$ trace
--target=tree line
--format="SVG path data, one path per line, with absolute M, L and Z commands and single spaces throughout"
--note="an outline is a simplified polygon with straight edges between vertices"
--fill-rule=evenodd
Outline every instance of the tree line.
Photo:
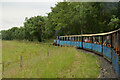
M 86 34 L 92 33 L 96 33 L 107 32 L 116 29 L 120 27 L 120 2 L 106 2 L 108 3 L 100 2 L 58 2 L 55 7 L 51 7 L 51 12 L 47 14 L 49 15 L 47 16 L 36 16 L 29 18 L 26 17 L 25 19 L 24 26 L 19 28 L 18 27 L 14 27 L 8 30 L 3 30 L 1 31 L 3 40 L 14 40 L 12 39 L 21 40 L 27 40 L 32 41 L 36 40 L 40 42 L 46 39 L 53 38 L 54 38 L 58 35 L 76 35 L 83 34 L 88 33 Z

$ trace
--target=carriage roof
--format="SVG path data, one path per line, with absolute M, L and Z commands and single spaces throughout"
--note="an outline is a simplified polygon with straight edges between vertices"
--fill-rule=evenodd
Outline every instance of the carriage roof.
M 60 36 L 61 37 L 79 37 L 84 36 L 88 37 L 93 36 L 103 36 L 112 34 L 116 32 L 120 31 L 120 27 L 119 29 L 109 32 L 105 33 L 92 34 L 88 34 L 76 35 L 72 35 Z

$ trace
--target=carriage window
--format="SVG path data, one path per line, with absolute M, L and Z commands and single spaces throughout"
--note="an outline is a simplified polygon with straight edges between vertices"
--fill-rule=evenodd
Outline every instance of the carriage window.
M 117 33 L 112 34 L 112 47 L 118 54 L 120 51 L 120 32 L 115 32 Z
M 68 37 L 66 37 L 67 39 L 68 42 Z
M 102 44 L 102 38 L 103 37 L 99 36 L 99 44 Z
M 65 42 L 67 39 L 67 37 L 65 37 Z
M 67 39 L 67 37 L 65 37 L 65 42 Z
M 61 40 L 63 40 L 63 37 L 61 37 Z
M 119 47 L 118 45 L 119 49 L 119 55 L 120 53 L 120 30 L 118 33 L 118 41 Z
M 63 36 L 63 40 L 64 42 L 64 38 Z
M 69 41 L 71 41 L 71 37 L 69 37 Z
M 86 37 L 83 37 L 83 42 L 85 42 Z
M 117 34 L 117 51 L 120 51 L 120 37 L 119 39 L 120 33 L 118 31 Z
M 93 40 L 94 44 L 99 44 L 99 42 L 98 37 L 93 37 Z
M 61 37 L 59 37 L 59 40 L 61 40 Z
M 83 38 L 79 37 L 79 41 L 81 41 L 81 39 Z
M 73 38 L 71 36 L 71 41 L 73 41 Z
M 77 37 L 77 41 L 79 41 L 79 37 Z
M 74 39 L 72 36 L 71 38 L 72 42 Z
M 89 37 L 89 43 L 92 43 L 92 37 Z
M 85 42 L 90 42 L 90 38 L 88 37 L 83 37 L 85 38 L 84 41 Z
M 111 40 L 110 35 L 106 35 L 108 36 L 104 36 L 104 40 L 103 45 L 109 47 L 111 47 Z
M 77 41 L 77 37 L 75 37 L 75 41 Z
M 75 41 L 78 41 L 78 37 L 76 37 Z

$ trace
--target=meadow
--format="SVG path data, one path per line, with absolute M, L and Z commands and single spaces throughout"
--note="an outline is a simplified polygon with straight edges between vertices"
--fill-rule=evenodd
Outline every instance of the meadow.
M 2 76 L 2 77 L 7 78 L 96 78 L 99 76 L 100 72 L 99 67 L 96 62 L 99 62 L 97 58 L 94 55 L 83 53 L 77 50 L 76 48 L 72 47 L 65 47 L 53 46 L 52 43 L 53 39 L 52 41 L 42 42 L 41 43 L 35 42 L 17 41 L 2 41 L 2 61 L 4 64 L 4 72 Z M 20 67 L 20 56 L 22 56 L 22 67 Z

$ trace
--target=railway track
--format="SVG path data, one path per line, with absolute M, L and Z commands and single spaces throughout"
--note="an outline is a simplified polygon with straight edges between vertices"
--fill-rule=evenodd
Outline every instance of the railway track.
M 107 60 L 103 57 L 99 55 L 85 50 L 80 49 L 76 49 L 81 52 L 90 54 L 96 56 L 100 61 L 100 74 L 98 78 L 118 78 L 118 76 L 114 69 L 112 64 Z

